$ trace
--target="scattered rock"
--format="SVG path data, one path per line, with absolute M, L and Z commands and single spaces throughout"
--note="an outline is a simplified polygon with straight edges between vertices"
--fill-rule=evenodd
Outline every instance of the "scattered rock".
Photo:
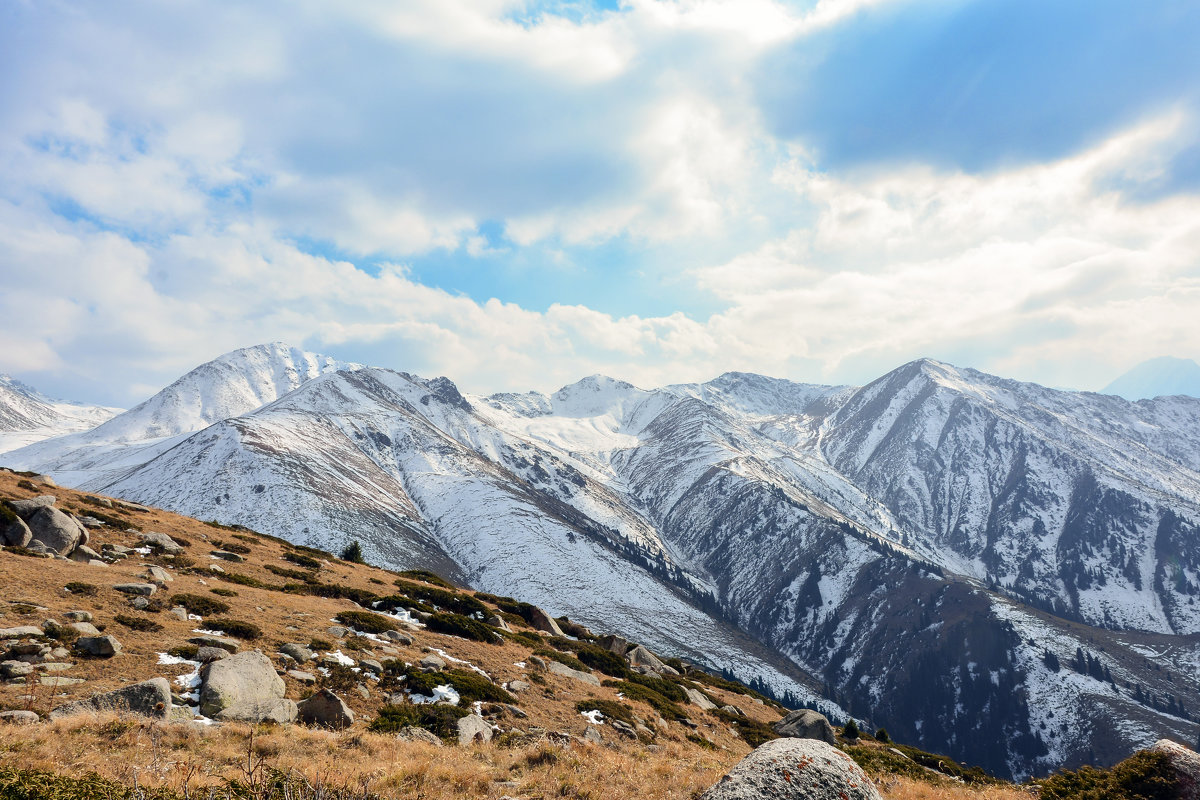
M 358 660 L 358 665 L 363 671 L 377 675 L 381 675 L 383 671 L 383 666 L 378 660 L 367 658 Z
M 101 632 L 90 622 L 71 622 L 68 627 L 83 636 L 100 636 Z
M 86 496 L 85 499 L 89 502 L 108 508 L 113 508 L 113 503 L 110 499 L 93 496 Z
M 113 501 L 118 507 L 125 509 L 145 513 L 151 512 L 151 509 L 144 505 L 132 502 L 117 499 Z
M 167 612 L 169 616 L 171 616 L 178 620 L 186 622 L 188 619 L 188 613 L 185 607 L 181 606 L 174 606 Z
M 31 673 L 34 669 L 33 665 L 27 662 L 19 660 L 6 660 L 0 663 L 0 678 L 7 680 L 25 676 Z
M 584 741 L 594 744 L 603 744 L 603 739 L 597 726 L 588 725 L 586 730 L 582 737 Z
M 342 729 L 353 724 L 355 717 L 354 713 L 344 701 L 333 692 L 327 689 L 323 689 L 307 699 L 298 704 L 299 720 L 304 724 L 336 729 Z
M 51 675 L 42 677 L 38 680 L 41 686 L 52 688 L 59 688 L 77 685 L 85 683 L 85 679 Z
M 223 709 L 214 716 L 221 721 L 236 721 L 252 723 L 261 723 L 290 724 L 296 721 L 298 712 L 296 703 L 290 699 L 282 698 L 266 699 L 243 701 Z
M 366 700 L 370 699 L 370 692 L 366 686 L 360 683 L 355 685 L 355 690 L 359 695 L 362 699 Z
M 236 640 L 209 634 L 197 636 L 188 639 L 188 643 L 197 645 L 199 647 L 215 647 L 223 649 L 231 653 L 237 653 L 240 648 L 240 644 Z
M 144 596 L 139 595 L 131 597 L 129 604 L 131 607 L 137 610 L 147 610 L 150 606 L 150 599 Z
M 310 649 L 299 643 L 287 643 L 279 648 L 279 652 L 289 656 L 299 663 L 305 663 L 314 659 L 315 655 Z
M 774 724 L 773 728 L 779 736 L 785 737 L 818 740 L 833 746 L 837 744 L 833 728 L 825 716 L 808 708 L 791 712 Z
M 709 700 L 703 693 L 696 689 L 688 687 L 683 687 L 690 703 L 705 711 L 717 708 L 716 704 Z
M 621 720 L 613 719 L 608 721 L 615 731 L 626 738 L 637 739 L 637 733 L 635 729 L 627 723 Z
M 526 691 L 530 688 L 530 684 L 521 680 L 514 680 L 507 683 L 506 686 L 507 690 L 513 693 L 520 693 Z
M 436 735 L 426 729 L 413 726 L 406 726 L 397 733 L 396 738 L 401 740 L 413 742 L 421 742 L 440 747 L 444 746 L 442 740 Z
M 54 506 L 57 500 L 56 496 L 50 495 L 43 495 L 33 498 L 21 500 L 8 501 L 7 504 L 19 517 L 26 519 L 30 517 L 40 509 Z
M 504 618 L 497 614 L 493 614 L 485 620 L 487 624 L 500 630 L 507 632 L 512 632 L 512 628 Z
M 74 664 L 65 662 L 55 662 L 51 661 L 38 664 L 35 668 L 39 671 L 52 673 L 63 672 L 73 668 Z
M 445 669 L 447 662 L 437 655 L 430 654 L 423 657 L 418 661 L 418 666 L 421 671 L 427 673 L 440 671 Z
M 538 607 L 534 607 L 530 615 L 530 624 L 537 630 L 549 633 L 555 636 L 564 636 L 564 633 L 555 620 L 546 612 Z
M 275 713 L 279 710 L 268 703 L 283 698 L 285 691 L 285 682 L 277 675 L 269 658 L 259 650 L 237 654 L 212 662 L 202 668 L 201 673 L 200 708 L 202 715 L 214 718 L 224 710 L 239 706 L 248 706 L 239 710 L 238 720 L 261 711 Z M 292 718 L 295 718 L 295 703 L 292 707 Z
M 0 723 L 22 725 L 35 724 L 41 720 L 36 712 L 25 710 L 12 710 L 0 712 Z
M 528 664 L 535 669 L 542 671 L 548 671 L 548 662 L 544 658 L 535 655 L 531 655 L 528 660 Z
M 173 582 L 174 578 L 166 569 L 156 565 L 149 565 L 140 577 L 161 587 L 169 583 Z
M 63 617 L 74 622 L 87 622 L 89 623 L 93 621 L 93 615 L 89 612 L 85 610 L 72 610 L 63 614 Z
M 344 638 L 352 632 L 349 628 L 338 625 L 334 625 L 327 628 L 326 632 L 330 635 L 336 638 Z
M 294 669 L 292 670 L 288 670 L 285 674 L 301 683 L 308 684 L 316 684 L 316 677 L 311 673 Z
M 389 630 L 381 634 L 382 638 L 386 639 L 395 643 L 403 645 L 411 645 L 414 641 L 412 637 L 404 633 L 393 630 Z
M 1170 740 L 1160 739 L 1151 746 L 1150 751 L 1161 753 L 1166 755 L 1179 780 L 1178 797 L 1182 800 L 1195 800 L 1200 797 L 1200 754 L 1184 746 Z
M 147 596 L 153 595 L 157 588 L 154 584 L 144 583 L 124 583 L 115 585 L 112 588 L 116 591 L 130 595 Z
M 75 549 L 69 556 L 71 560 L 81 563 L 89 563 L 92 561 L 101 559 L 101 555 L 86 545 L 78 545 Z
M 593 674 L 586 673 L 574 669 L 556 661 L 550 661 L 547 665 L 548 672 L 570 678 L 597 687 L 601 685 L 600 680 Z
M 44 636 L 43 630 L 35 626 L 28 625 L 9 628 L 0 628 L 0 640 L 9 639 L 15 639 L 29 637 L 40 637 Z
M 625 658 L 630 667 L 638 671 L 647 670 L 656 673 L 661 673 L 666 666 L 663 662 L 648 649 L 642 645 L 637 645 L 625 654 Z
M 458 739 L 459 746 L 467 746 L 477 743 L 486 743 L 491 741 L 493 733 L 492 727 L 481 717 L 475 714 L 470 714 L 459 719 L 457 723 Z
M 614 634 L 609 634 L 598 638 L 597 644 L 615 654 L 623 657 L 634 646 L 628 640 Z
M 717 783 L 702 795 L 700 800 L 831 800 L 882 800 L 870 780 L 850 757 L 823 742 L 811 739 L 784 738 L 767 742 L 754 750 Z
M 557 620 L 556 621 L 560 628 L 568 635 L 580 639 L 591 639 L 595 637 L 592 631 L 585 626 L 579 623 L 571 621 L 569 618 L 564 617 Z
M 737 706 L 731 705 L 721 706 L 721 710 L 726 713 L 735 716 L 746 716 L 745 712 Z
M 143 546 L 148 546 L 169 555 L 177 555 L 184 552 L 184 548 L 176 542 L 168 535 L 164 533 L 154 532 L 141 533 L 139 538 Z
M 202 664 L 206 664 L 229 657 L 231 652 L 221 647 L 207 646 L 199 646 L 197 649 L 196 660 Z
M 82 636 L 75 643 L 75 649 L 94 657 L 105 658 L 112 657 L 122 652 L 122 646 L 116 638 L 110 635 L 103 635 L 99 636 Z M 74 623 L 78 624 L 88 624 L 86 623 Z
M 246 560 L 239 554 L 227 551 L 219 550 L 210 551 L 210 555 L 216 558 L 234 563 L 241 563 Z
M 0 515 L 0 544 L 11 546 L 28 547 L 33 537 L 32 532 L 24 520 L 17 516 Z
M 94 695 L 88 699 L 71 703 L 54 709 L 50 714 L 51 720 L 82 713 L 92 713 L 109 710 L 133 713 L 155 718 L 165 718 L 169 716 L 172 705 L 170 686 L 165 678 L 160 677 L 147 681 L 131 685 L 111 692 Z

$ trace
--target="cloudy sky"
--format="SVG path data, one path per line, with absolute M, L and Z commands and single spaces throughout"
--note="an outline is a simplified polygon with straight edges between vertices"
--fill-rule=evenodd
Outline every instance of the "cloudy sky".
M 197 364 L 234 348 L 276 339 L 351 360 L 453 378 L 468 391 L 550 389 L 598 371 L 648 386 L 746 370 L 813 382 L 862 382 L 922 355 L 1055 386 L 1098 389 L 1133 364 L 1156 355 L 1200 356 L 1200 14 L 1195 1 L 895 0 L 392 0 L 258 2 L 10 0 L 0 5 L 0 368 L 57 395 L 128 406 Z

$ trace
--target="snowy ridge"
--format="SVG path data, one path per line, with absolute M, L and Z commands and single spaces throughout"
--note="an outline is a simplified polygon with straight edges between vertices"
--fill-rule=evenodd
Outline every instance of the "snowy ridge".
M 120 409 L 53 400 L 46 397 L 31 387 L 6 375 L 0 375 L 0 454 L 42 440 L 92 428 L 120 413 Z

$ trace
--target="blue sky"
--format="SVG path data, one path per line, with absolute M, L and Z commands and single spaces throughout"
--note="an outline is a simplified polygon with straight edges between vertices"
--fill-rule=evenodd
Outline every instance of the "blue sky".
M 744 369 L 803 381 L 859 383 L 921 355 L 1060 387 L 1099 388 L 1133 364 L 1155 356 L 1200 356 L 1200 36 L 1200 8 L 1194 3 L 865 0 L 634 0 L 604 3 L 431 0 L 274 4 L 115 2 L 4 3 L 0 17 L 0 369 L 54 394 L 128 406 L 196 364 L 237 347 L 278 339 L 343 358 L 454 379 L 470 391 L 550 389 L 598 371 L 650 386 Z

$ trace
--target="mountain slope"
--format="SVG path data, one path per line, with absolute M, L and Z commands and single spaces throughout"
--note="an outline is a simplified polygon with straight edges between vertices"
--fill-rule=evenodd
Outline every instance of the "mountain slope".
M 42 440 L 72 432 L 90 429 L 119 413 L 120 409 L 51 400 L 29 386 L 6 375 L 0 375 L 0 453 Z

